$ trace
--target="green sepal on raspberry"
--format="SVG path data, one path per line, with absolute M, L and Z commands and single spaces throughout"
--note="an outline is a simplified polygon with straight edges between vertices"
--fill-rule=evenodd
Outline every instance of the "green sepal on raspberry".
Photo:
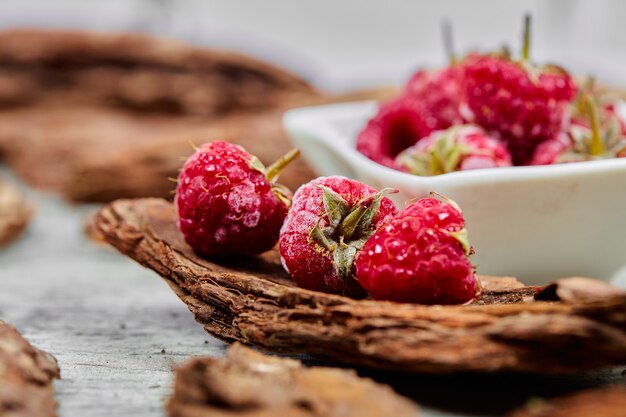
M 320 228 L 321 217 L 310 233 L 310 237 L 313 242 L 332 254 L 337 275 L 346 282 L 352 275 L 354 261 L 357 254 L 375 230 L 372 226 L 373 219 L 379 210 L 381 199 L 386 192 L 391 192 L 395 190 L 388 188 L 384 189 L 373 195 L 364 198 L 351 207 L 349 203 L 340 195 L 328 187 L 318 186 L 324 191 L 322 200 L 326 213 L 328 227 Z
M 393 202 L 383 195 L 389 190 L 379 191 L 358 181 L 338 176 L 318 178 L 300 187 L 295 193 L 292 205 L 280 233 L 279 247 L 282 264 L 291 277 L 300 287 L 312 290 L 345 295 L 358 299 L 367 295 L 355 277 L 354 260 L 369 237 L 398 212 Z
M 427 176 L 438 175 L 462 170 L 508 166 L 512 165 L 510 154 L 502 142 L 478 127 L 473 125 L 458 125 L 445 130 L 435 132 L 399 154 L 396 159 L 396 164 L 404 170 L 414 175 Z

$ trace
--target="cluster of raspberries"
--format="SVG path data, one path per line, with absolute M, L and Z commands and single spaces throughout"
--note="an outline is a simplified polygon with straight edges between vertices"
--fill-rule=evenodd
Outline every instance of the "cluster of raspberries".
M 417 175 L 427 176 L 462 170 L 517 165 L 542 165 L 626 156 L 626 113 L 618 111 L 624 105 L 599 96 L 592 85 L 580 85 L 562 68 L 555 66 L 536 67 L 526 57 L 516 61 L 504 53 L 483 54 L 473 53 L 463 59 L 439 70 L 421 70 L 413 75 L 398 98 L 382 105 L 358 136 L 356 146 L 363 155 L 380 164 Z
M 461 304 L 472 300 L 481 289 L 468 255 L 473 252 L 468 241 L 462 213 L 454 202 L 439 195 L 421 199 L 400 210 L 384 195 L 394 190 L 377 190 L 357 181 L 341 177 L 321 177 L 301 186 L 293 196 L 287 189 L 275 182 L 282 169 L 298 155 L 293 151 L 266 169 L 257 159 L 240 147 L 226 142 L 217 141 L 201 145 L 185 163 L 179 175 L 175 201 L 179 217 L 179 227 L 189 245 L 199 254 L 207 257 L 244 256 L 259 254 L 272 248 L 278 242 L 283 265 L 294 281 L 302 288 L 360 298 L 370 295 L 373 299 L 428 304 Z

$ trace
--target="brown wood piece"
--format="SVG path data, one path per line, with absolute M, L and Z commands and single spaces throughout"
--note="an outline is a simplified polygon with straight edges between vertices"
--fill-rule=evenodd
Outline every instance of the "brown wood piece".
M 56 360 L 50 355 L 34 347 L 19 334 L 16 329 L 0 320 L 0 415 L 4 417 L 52 417 L 57 416 L 56 410 L 57 406 L 54 396 L 53 380 L 60 377 L 60 372 Z
M 33 208 L 16 188 L 3 181 L 0 178 L 0 248 L 6 246 L 18 238 L 26 228 L 33 215 Z
M 419 413 L 416 405 L 393 392 L 388 386 L 376 383 L 368 378 L 361 378 L 353 370 L 317 367 L 305 367 L 297 360 L 266 356 L 236 343 L 229 348 L 225 358 L 198 357 L 190 359 L 176 369 L 173 395 L 166 406 L 170 417 L 190 417 L 203 415 L 220 416 L 263 417 L 278 416 L 311 417 L 319 416 L 330 417 L 416 417 Z
M 557 373 L 577 372 L 626 363 L 626 295 L 622 294 L 594 302 L 568 303 L 535 301 L 532 296 L 537 289 L 524 287 L 506 277 L 509 285 L 493 285 L 497 278 L 484 279 L 485 295 L 473 305 L 457 306 L 425 306 L 353 299 L 300 289 L 294 286 L 280 265 L 278 252 L 274 250 L 249 260 L 211 261 L 199 258 L 184 242 L 176 227 L 176 213 L 172 204 L 160 199 L 141 199 L 115 201 L 98 212 L 95 222 L 105 239 L 120 251 L 161 275 L 209 333 L 227 341 L 239 341 L 273 352 L 303 353 L 330 358 L 340 363 L 411 372 L 443 373 L 455 371 Z

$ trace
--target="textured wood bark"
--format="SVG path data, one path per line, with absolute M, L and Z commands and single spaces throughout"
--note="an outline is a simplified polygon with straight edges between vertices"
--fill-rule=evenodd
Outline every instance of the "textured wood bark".
M 212 116 L 236 110 L 268 108 L 277 105 L 294 96 L 315 94 L 313 89 L 302 79 L 284 70 L 247 56 L 225 51 L 196 48 L 185 44 L 138 34 L 100 34 L 78 31 L 22 30 L 0 32 L 0 103 L 22 105 L 45 101 L 80 103 L 84 105 L 105 103 L 137 110 Z
M 209 333 L 228 341 L 238 341 L 276 352 L 303 353 L 331 358 L 342 363 L 405 371 L 437 373 L 459 371 L 516 371 L 542 373 L 575 372 L 626 363 L 626 297 L 623 293 L 593 302 L 549 302 L 533 301 L 537 288 L 521 287 L 513 280 L 484 279 L 485 294 L 476 304 L 463 306 L 420 306 L 352 299 L 295 288 L 282 268 L 276 250 L 256 258 L 210 261 L 197 257 L 184 242 L 175 225 L 174 205 L 158 198 L 114 201 L 98 213 L 95 222 L 105 239 L 120 251 L 161 275 Z
M 512 413 L 509 417 L 623 417 L 626 413 L 626 386 L 621 385 L 587 390 L 546 401 L 540 400 L 533 401 L 523 408 Z
M 33 210 L 29 203 L 24 198 L 18 190 L 0 179 L 0 248 L 9 244 L 19 237 L 28 224 L 33 214 Z
M 225 358 L 195 357 L 182 364 L 175 372 L 174 393 L 167 406 L 170 417 L 189 417 L 202 415 L 256 417 L 266 416 L 323 417 L 415 417 L 419 414 L 417 406 L 408 400 L 396 394 L 388 386 L 379 384 L 367 378 L 361 378 L 352 370 L 318 367 L 306 368 L 297 360 L 265 356 L 237 343 L 229 348 Z
M 281 126 L 282 112 L 289 107 L 330 102 L 387 97 L 395 93 L 395 89 L 385 88 L 337 96 L 321 94 L 295 75 L 266 63 L 231 52 L 196 48 L 176 42 L 135 34 L 109 35 L 69 31 L 15 30 L 0 32 L 0 154 L 11 168 L 32 185 L 57 191 L 74 201 L 109 201 L 116 198 L 157 196 L 168 198 L 173 187 L 167 177 L 176 177 L 183 158 L 192 152 L 192 145 L 219 139 L 241 144 L 268 165 L 290 149 L 291 145 Z M 285 185 L 293 189 L 312 178 L 313 174 L 303 161 L 295 161 Z
M 76 201 L 109 201 L 115 198 L 153 196 L 168 198 L 173 187 L 167 177 L 175 177 L 184 157 L 192 152 L 191 144 L 220 139 L 226 139 L 245 146 L 268 165 L 292 147 L 281 126 L 281 113 L 290 106 L 385 96 L 389 90 L 374 91 L 339 97 L 329 97 L 319 93 L 300 78 L 286 71 L 249 57 L 225 51 L 196 48 L 176 42 L 135 34 L 108 35 L 73 31 L 13 30 L 0 33 L 0 154 L 11 168 L 32 185 L 55 190 Z M 302 161 L 296 161 L 286 185 L 293 189 L 314 175 Z
M 56 403 L 54 396 L 53 380 L 60 377 L 60 372 L 55 359 L 50 355 L 35 348 L 18 333 L 16 329 L 0 320 L 0 415 L 4 417 L 39 417 L 56 416 Z

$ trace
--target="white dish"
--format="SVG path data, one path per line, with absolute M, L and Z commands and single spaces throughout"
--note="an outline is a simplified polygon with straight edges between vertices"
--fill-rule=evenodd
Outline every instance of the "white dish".
M 529 284 L 543 284 L 555 278 L 574 275 L 621 281 L 626 272 L 626 159 L 618 159 L 548 166 L 500 168 L 457 172 L 431 177 L 418 177 L 379 165 L 356 151 L 354 144 L 358 133 L 377 109 L 377 102 L 360 102 L 295 109 L 287 112 L 283 118 L 284 127 L 309 164 L 321 175 L 341 175 L 359 180 L 377 188 L 390 187 L 397 188 L 400 192 L 389 196 L 401 207 L 409 200 L 427 196 L 432 190 L 454 199 L 461 206 L 466 219 L 470 240 L 476 251 L 473 261 L 481 274 L 512 275 Z

